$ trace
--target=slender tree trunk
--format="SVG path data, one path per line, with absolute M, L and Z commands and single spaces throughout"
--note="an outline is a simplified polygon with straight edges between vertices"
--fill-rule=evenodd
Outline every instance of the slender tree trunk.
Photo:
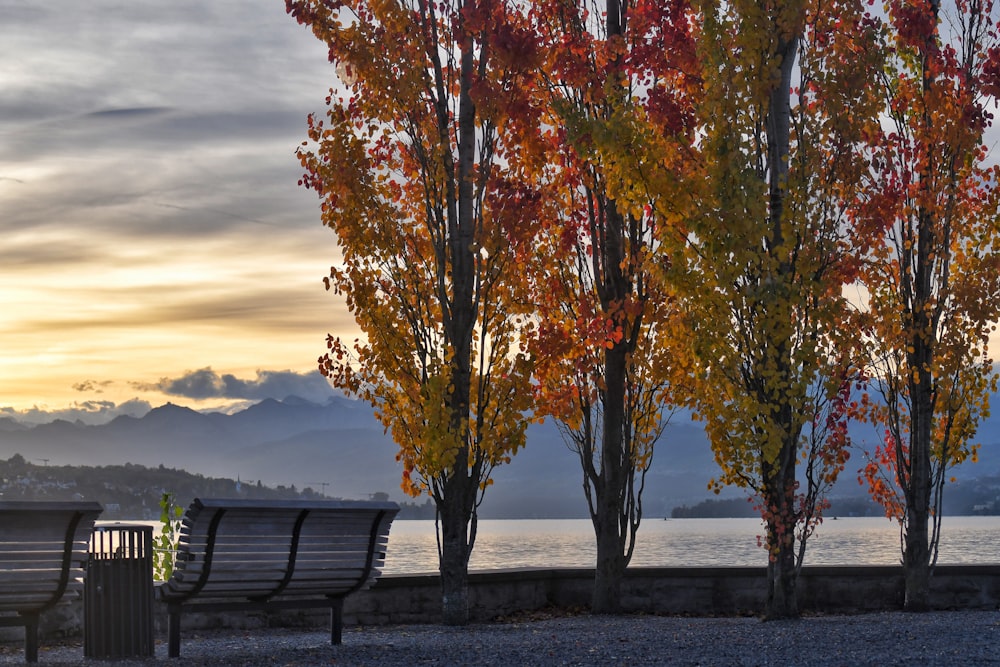
M 616 525 L 617 522 L 603 520 L 613 508 L 607 508 L 598 511 L 602 519 L 595 524 L 597 539 L 597 556 L 591 609 L 594 614 L 615 614 L 621 612 L 621 584 L 625 570 L 624 556 L 619 544 L 620 532 Z
M 929 527 L 931 500 L 931 459 L 934 406 L 932 369 L 935 356 L 936 331 L 928 307 L 933 301 L 932 273 L 934 260 L 931 254 L 935 244 L 934 226 L 938 222 L 923 202 L 918 210 L 916 252 L 909 312 L 912 340 L 908 355 L 909 376 L 907 380 L 911 401 L 908 480 L 901 480 L 907 503 L 907 516 L 903 559 L 905 578 L 904 609 L 908 611 L 924 611 L 929 608 L 930 564 L 930 542 Z M 931 0 L 930 7 L 934 21 L 932 31 L 924 37 L 922 92 L 927 98 L 935 85 L 935 77 L 929 62 L 929 55 L 935 47 L 936 29 L 940 5 L 939 0 Z M 928 159 L 922 162 L 919 173 L 921 188 L 929 188 L 935 167 L 932 162 L 933 150 L 928 150 Z M 925 110 L 922 122 L 929 127 L 934 121 Z
M 621 583 L 626 566 L 623 548 L 623 510 L 624 476 L 631 473 L 625 468 L 624 443 L 625 367 L 627 360 L 625 343 L 619 343 L 605 353 L 605 378 L 604 429 L 602 439 L 600 487 L 597 492 L 594 522 L 597 544 L 597 557 L 592 605 L 592 612 L 599 614 L 613 614 L 621 611 L 620 598 Z
M 905 585 L 904 610 L 912 612 L 922 612 L 929 610 L 930 566 L 929 531 L 928 527 L 929 519 L 927 505 L 915 506 L 908 509 L 908 522 L 905 535 L 904 570 Z
M 627 365 L 635 344 L 629 335 L 625 335 L 604 352 L 604 387 L 601 393 L 603 416 L 603 430 L 601 434 L 601 474 L 591 475 L 595 498 L 591 512 L 596 537 L 597 557 L 591 611 L 598 614 L 612 614 L 621 612 L 621 585 L 627 563 L 624 549 L 630 526 L 625 503 L 629 478 L 634 472 L 625 437 Z M 629 316 L 620 309 L 633 292 L 631 278 L 625 269 L 627 234 L 626 217 L 604 190 L 596 194 L 602 214 L 592 231 L 595 253 L 595 277 L 603 311 L 611 317 L 624 334 Z M 606 0 L 605 28 L 608 39 L 624 36 L 627 27 L 627 5 L 618 0 Z M 623 60 L 620 53 L 609 68 L 608 77 L 622 97 L 626 95 Z
M 925 305 L 932 300 L 931 271 L 932 261 L 928 256 L 934 241 L 932 231 L 934 219 L 921 210 L 918 216 L 918 238 L 916 264 L 914 268 L 912 322 L 912 338 L 908 362 L 911 372 L 908 379 L 908 388 L 911 399 L 908 478 L 903 485 L 907 502 L 907 518 L 904 546 L 905 593 L 904 608 L 908 611 L 926 611 L 929 606 L 930 553 L 931 459 L 934 406 L 932 365 L 934 358 L 934 328 Z
M 770 561 L 768 565 L 768 596 L 764 618 L 770 620 L 798 618 L 799 614 L 797 600 L 795 562 L 794 547 L 780 549 L 777 557 Z
M 469 515 L 464 506 L 464 494 L 456 492 L 446 494 L 442 501 L 438 503 L 441 526 L 441 553 L 439 566 L 442 594 L 442 622 L 447 625 L 463 625 L 467 623 L 469 615 L 468 594 L 468 562 L 469 558 L 468 529 Z
M 790 357 L 794 342 L 777 333 L 778 338 L 772 342 L 777 379 L 767 381 L 776 385 L 772 399 L 778 406 L 771 418 L 783 429 L 785 435 L 776 462 L 763 462 L 765 501 L 768 512 L 768 545 L 771 551 L 768 569 L 768 595 L 765 618 L 794 618 L 799 616 L 796 591 L 797 570 L 796 565 L 795 530 L 797 519 L 795 504 L 795 471 L 799 430 L 786 393 L 793 384 L 792 379 L 798 371 Z M 790 146 L 791 114 L 790 86 L 793 68 L 797 54 L 799 35 L 779 41 L 780 75 L 771 93 L 767 117 L 770 215 L 772 251 L 777 251 L 773 289 L 781 290 L 773 297 L 779 300 L 789 298 L 783 286 L 795 270 L 784 257 L 784 202 L 787 189 Z
M 451 414 L 450 428 L 458 450 L 453 466 L 436 499 L 441 520 L 441 544 L 440 567 L 442 591 L 442 621 L 449 625 L 464 625 L 469 621 L 468 598 L 469 523 L 473 519 L 479 479 L 469 472 L 472 341 L 477 312 L 475 300 L 476 268 L 472 250 L 476 236 L 474 191 L 476 132 L 476 109 L 471 96 L 475 63 L 472 36 L 464 32 L 462 42 L 458 124 L 457 212 L 450 212 L 449 229 L 452 297 L 449 305 L 446 293 L 441 296 L 446 305 L 444 327 L 453 351 L 451 373 L 452 385 L 447 404 Z M 447 140 L 447 125 L 442 123 L 443 137 Z
M 923 341 L 918 333 L 914 340 L 911 368 L 917 369 L 918 382 L 913 382 L 912 375 L 909 388 L 912 404 L 908 479 L 903 486 L 907 503 L 907 516 L 903 560 L 905 576 L 904 609 L 908 611 L 925 611 L 929 608 L 930 564 L 930 537 L 929 530 L 931 499 L 931 470 L 932 424 L 934 411 L 930 362 L 933 356 L 929 341 Z M 920 323 L 926 317 L 917 317 L 916 322 Z M 923 330 L 918 323 L 917 331 Z
M 764 466 L 765 471 L 770 471 L 766 494 L 764 500 L 772 510 L 767 521 L 768 543 L 771 548 L 768 567 L 768 592 L 764 616 L 766 620 L 799 618 L 797 595 L 797 553 L 795 539 L 796 518 L 795 497 L 795 469 L 797 433 L 795 437 L 787 436 L 778 460 L 773 467 Z M 786 420 L 791 417 L 790 410 L 786 406 L 779 419 Z M 792 430 L 790 421 L 783 421 Z

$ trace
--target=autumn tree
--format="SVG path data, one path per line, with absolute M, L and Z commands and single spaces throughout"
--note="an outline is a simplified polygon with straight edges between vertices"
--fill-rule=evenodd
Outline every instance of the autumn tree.
M 989 164 L 983 137 L 993 118 L 986 105 L 1000 92 L 1000 45 L 997 40 L 995 9 L 991 0 L 965 0 L 943 7 L 939 0 L 890 0 L 871 42 L 879 57 L 873 62 L 871 94 L 878 102 L 877 112 L 854 117 L 863 132 L 866 168 L 853 201 L 852 219 L 856 245 L 864 260 L 860 283 L 863 288 L 860 319 L 875 398 L 867 404 L 867 416 L 885 435 L 862 474 L 873 494 L 900 524 L 906 610 L 922 610 L 928 607 L 929 581 L 940 538 L 942 496 L 950 468 L 976 456 L 972 441 L 979 421 L 988 415 L 988 395 L 996 389 L 996 374 L 987 353 L 987 340 L 997 318 L 1000 290 L 997 183 L 1000 169 Z
M 306 172 L 303 183 L 321 197 L 323 222 L 335 232 L 344 258 L 332 268 L 326 285 L 343 296 L 365 338 L 352 343 L 330 336 L 328 353 L 319 359 L 320 369 L 338 385 L 368 400 L 399 446 L 404 490 L 413 495 L 427 492 L 436 504 L 444 622 L 462 624 L 468 619 L 467 569 L 476 534 L 477 511 L 495 466 L 504 463 L 525 441 L 525 412 L 530 409 L 530 365 L 519 349 L 517 284 L 522 271 L 513 263 L 505 233 L 516 228 L 495 189 L 505 149 L 505 125 L 518 103 L 520 74 L 532 65 L 530 52 L 519 50 L 518 20 L 502 0 L 387 0 L 286 0 L 287 11 L 327 45 L 341 81 L 330 93 L 326 118 L 309 117 L 308 139 L 298 151 Z M 495 40 L 505 43 L 503 51 L 491 47 Z
M 529 337 L 536 372 L 537 414 L 555 418 L 570 447 L 578 454 L 583 474 L 583 487 L 595 532 L 597 551 L 592 612 L 607 613 L 620 610 L 620 583 L 632 554 L 642 516 L 642 493 L 654 446 L 663 429 L 669 404 L 687 368 L 679 358 L 688 341 L 674 295 L 651 278 L 649 264 L 658 260 L 653 230 L 658 220 L 645 195 L 637 192 L 633 167 L 639 168 L 652 153 L 628 151 L 651 146 L 648 119 L 674 128 L 671 138 L 690 145 L 692 112 L 687 97 L 693 84 L 684 68 L 694 63 L 687 2 L 539 0 L 530 7 L 530 19 L 544 56 L 534 90 L 539 122 L 516 162 L 523 180 L 534 187 L 535 222 L 520 248 L 530 279 L 538 323 Z M 664 164 L 649 164 L 654 171 L 671 168 Z
M 747 489 L 760 505 L 769 557 L 765 618 L 797 617 L 796 581 L 810 533 L 821 518 L 825 493 L 847 461 L 846 421 L 852 409 L 851 391 L 858 374 L 841 338 L 847 307 L 841 288 L 853 279 L 842 202 L 855 169 L 851 136 L 845 135 L 843 117 L 857 101 L 850 78 L 830 66 L 840 56 L 830 48 L 834 34 L 863 30 L 864 17 L 854 2 L 815 3 L 805 0 L 774 3 L 705 0 L 697 5 L 701 14 L 700 50 L 706 92 L 700 113 L 702 169 L 692 172 L 690 190 L 697 199 L 683 240 L 688 243 L 688 261 L 667 276 L 685 290 L 695 329 L 693 336 L 699 359 L 698 418 L 704 421 L 721 472 L 713 486 L 734 485 Z

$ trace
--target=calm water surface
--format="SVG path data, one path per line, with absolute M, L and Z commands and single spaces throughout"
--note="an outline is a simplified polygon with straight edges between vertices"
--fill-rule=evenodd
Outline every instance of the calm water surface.
M 647 519 L 642 522 L 631 564 L 635 566 L 762 566 L 766 564 L 766 552 L 757 545 L 757 536 L 763 534 L 761 523 L 755 519 Z M 518 567 L 592 567 L 596 556 L 593 529 L 589 519 L 576 520 L 481 520 L 470 564 L 472 570 Z M 808 542 L 806 564 L 896 564 L 900 562 L 899 531 L 896 524 L 884 518 L 841 518 L 826 520 Z M 1000 563 L 1000 517 L 945 517 L 939 564 Z M 384 572 L 395 574 L 437 571 L 436 541 L 433 521 L 395 521 L 392 526 Z

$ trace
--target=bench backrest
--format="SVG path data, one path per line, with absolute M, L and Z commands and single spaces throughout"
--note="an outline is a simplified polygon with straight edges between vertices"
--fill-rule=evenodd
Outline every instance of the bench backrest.
M 96 520 L 104 508 L 97 502 L 6 501 L 0 501 L 0 610 L 27 613 L 38 613 L 58 603 L 65 593 L 82 591 L 88 551 L 88 542 Z
M 390 525 L 399 508 L 395 503 L 356 501 L 326 501 L 320 502 L 196 499 L 183 517 L 173 574 L 160 590 L 161 600 L 178 603 L 196 596 L 214 598 L 244 598 L 263 601 L 279 595 L 322 595 L 339 597 L 374 583 L 384 561 Z

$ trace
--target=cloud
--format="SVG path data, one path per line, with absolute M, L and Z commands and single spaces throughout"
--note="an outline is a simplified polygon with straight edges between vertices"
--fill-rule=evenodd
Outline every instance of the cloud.
M 7 417 L 25 424 L 43 424 L 58 420 L 74 422 L 78 421 L 90 425 L 102 424 L 121 416 L 141 417 L 150 411 L 152 407 L 149 402 L 136 398 L 117 404 L 111 401 L 102 401 L 92 400 L 74 403 L 65 408 L 55 409 L 36 407 L 25 410 L 18 410 L 8 407 L 0 407 L 0 417 Z
M 295 205 L 308 201 L 296 184 L 301 171 L 293 150 L 305 138 L 307 113 L 324 109 L 323 99 L 334 77 L 324 45 L 288 16 L 280 2 L 175 0 L 157 5 L 100 0 L 81 4 L 73 0 L 56 0 L 38 5 L 15 3 L 0 23 L 0 86 L 6 91 L 0 103 L 0 175 L 7 187 L 22 186 L 19 193 L 4 192 L 8 210 L 19 214 L 0 221 L 0 230 L 35 228 L 39 223 L 73 227 L 89 234 L 106 233 L 118 239 L 150 234 L 206 236 L 245 220 L 300 227 L 319 224 L 314 206 Z M 155 207 L 162 202 L 197 212 L 164 221 Z
M 255 379 L 242 379 L 230 373 L 219 374 L 210 367 L 187 372 L 178 377 L 165 377 L 154 383 L 130 382 L 131 390 L 185 398 L 195 401 L 215 401 L 214 406 L 200 408 L 228 412 L 269 398 L 281 400 L 293 395 L 317 403 L 324 403 L 333 397 L 342 395 L 318 371 L 306 372 L 257 370 Z M 134 398 L 119 403 L 109 400 L 89 400 L 72 402 L 68 407 L 56 408 L 37 405 L 27 409 L 0 406 L 0 418 L 9 418 L 21 423 L 31 425 L 50 423 L 56 420 L 79 422 L 89 425 L 103 424 L 121 416 L 140 418 L 150 411 L 154 405 L 144 399 Z M 106 380 L 83 380 L 72 385 L 75 391 L 90 394 L 100 394 L 118 383 Z
M 132 383 L 134 388 L 144 391 L 156 391 L 169 395 L 199 400 L 218 398 L 237 400 L 262 400 L 268 398 L 281 399 L 293 395 L 321 403 L 338 394 L 319 371 L 300 373 L 292 371 L 274 371 L 258 370 L 256 380 L 241 379 L 232 374 L 219 374 L 209 367 L 189 372 L 177 378 L 162 378 L 156 383 Z
M 133 107 L 131 108 L 117 108 L 91 112 L 89 116 L 97 118 L 111 118 L 119 120 L 125 119 L 131 117 L 140 117 L 160 114 L 169 111 L 170 107 Z
M 114 383 L 109 380 L 102 381 L 86 380 L 73 385 L 73 389 L 85 393 L 104 393 L 104 388 Z

